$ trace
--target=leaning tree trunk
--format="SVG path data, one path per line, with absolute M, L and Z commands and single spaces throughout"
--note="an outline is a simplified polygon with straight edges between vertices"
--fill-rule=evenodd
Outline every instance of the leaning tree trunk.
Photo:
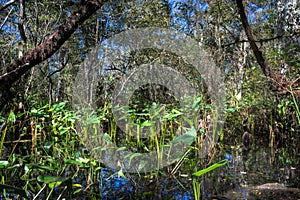
M 291 86 L 296 87 L 297 82 L 288 79 L 282 75 L 276 72 L 272 72 L 270 67 L 269 65 L 264 58 L 262 53 L 258 47 L 255 40 L 248 22 L 244 7 L 242 0 L 237 0 L 236 3 L 242 24 L 250 44 L 250 46 L 259 65 L 267 79 L 270 80 L 270 89 L 277 91 L 285 92 L 289 91 Z
M 35 48 L 30 50 L 21 57 L 16 59 L 16 60 L 4 68 L 3 72 L 0 76 L 0 110 L 4 107 L 6 103 L 10 100 L 11 96 L 11 92 L 10 90 L 13 84 L 24 74 L 30 69 L 34 66 L 42 62 L 52 56 L 64 43 L 74 32 L 80 24 L 81 24 L 100 8 L 107 0 L 90 0 L 86 1 L 82 0 L 78 5 L 77 9 L 65 20 L 63 24 L 59 26 L 57 30 L 50 35 L 45 41 Z

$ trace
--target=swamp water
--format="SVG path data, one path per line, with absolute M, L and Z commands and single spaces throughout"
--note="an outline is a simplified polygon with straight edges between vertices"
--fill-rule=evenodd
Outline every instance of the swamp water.
M 295 200 L 300 199 L 300 157 L 297 150 L 275 149 L 269 148 L 267 144 L 261 143 L 258 145 L 253 145 L 251 151 L 245 152 L 241 146 L 232 146 L 224 145 L 215 156 L 216 162 L 227 158 L 227 164 L 199 177 L 194 179 L 200 183 L 201 199 L 224 199 L 222 200 L 231 199 L 258 199 Z M 90 195 L 84 192 L 77 193 L 72 199 L 97 199 L 110 200 L 133 199 L 159 199 L 190 200 L 194 199 L 193 181 L 191 177 L 186 175 L 182 170 L 189 164 L 183 163 L 179 170 L 174 175 L 167 169 L 172 169 L 175 165 L 165 169 L 162 169 L 154 175 L 130 174 L 125 173 L 125 177 L 120 176 L 116 170 L 107 168 L 102 168 L 99 183 L 92 187 L 96 189 Z M 87 187 L 85 177 L 80 178 L 74 181 L 80 183 L 83 187 Z M 58 197 L 62 192 L 58 189 L 53 195 Z M 10 196 L 8 194 L 8 199 L 16 199 L 14 195 Z M 2 194 L 0 200 L 5 199 Z M 65 199 L 70 199 L 66 196 Z M 64 199 L 63 197 L 58 199 Z
M 248 152 L 243 152 L 242 147 L 235 147 L 225 146 L 223 151 L 227 153 L 220 155 L 220 160 L 225 158 L 228 160 L 227 165 L 202 176 L 196 179 L 201 183 L 201 199 L 281 199 L 287 200 L 290 199 L 300 199 L 300 173 L 299 162 L 300 156 L 296 155 L 289 157 L 285 154 L 283 150 L 275 150 L 271 148 L 260 145 L 261 146 L 255 146 Z M 146 177 L 129 174 L 126 179 L 118 176 L 114 170 L 105 168 L 101 170 L 102 176 L 100 187 L 102 199 L 180 199 L 185 200 L 194 199 L 192 183 L 191 177 L 187 177 L 179 172 L 174 175 L 165 175 L 169 173 L 167 171 L 152 177 Z

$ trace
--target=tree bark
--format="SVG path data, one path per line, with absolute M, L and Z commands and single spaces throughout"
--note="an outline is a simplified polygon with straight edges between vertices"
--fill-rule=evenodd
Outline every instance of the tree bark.
M 3 68 L 3 72 L 0 76 L 0 110 L 2 109 L 11 97 L 11 93 L 10 89 L 13 83 L 17 81 L 21 76 L 34 66 L 42 62 L 52 56 L 64 43 L 73 33 L 78 27 L 81 24 L 100 8 L 107 0 L 82 0 L 78 5 L 77 9 L 56 29 L 44 42 L 35 48 L 30 50 L 22 57 L 18 58 L 13 62 L 7 66 Z

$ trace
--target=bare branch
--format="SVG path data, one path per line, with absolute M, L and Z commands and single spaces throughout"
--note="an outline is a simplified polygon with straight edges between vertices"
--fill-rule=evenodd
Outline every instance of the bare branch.
M 289 38 L 300 36 L 300 33 L 294 32 L 296 33 L 294 33 L 290 35 L 279 35 L 274 37 L 257 40 L 254 40 L 254 42 L 261 43 L 263 43 L 279 39 L 284 38 Z M 233 45 L 241 43 L 250 42 L 249 40 L 239 40 L 237 39 L 236 41 L 222 45 L 222 48 Z
M 1 30 L 3 26 L 4 26 L 7 21 L 9 16 L 13 10 L 14 9 L 10 9 L 10 10 L 3 22 L 0 27 L 0 31 Z
M 0 8 L 0 12 L 8 7 L 16 2 L 16 0 L 12 0 L 10 1 L 5 4 Z

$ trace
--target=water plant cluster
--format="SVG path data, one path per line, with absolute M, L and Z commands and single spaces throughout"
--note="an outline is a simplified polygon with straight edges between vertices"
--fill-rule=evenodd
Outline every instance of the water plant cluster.
M 222 146 L 223 141 L 230 140 L 226 129 L 231 126 L 227 124 L 222 131 L 218 143 L 205 158 L 200 158 L 202 144 L 209 125 L 207 118 L 211 113 L 211 107 L 203 101 L 203 97 L 197 97 L 194 102 L 194 109 L 198 109 L 199 113 L 190 123 L 197 125 L 197 129 L 189 129 L 189 137 L 182 135 L 181 127 L 185 119 L 181 117 L 182 113 L 179 107 L 175 105 L 161 105 L 155 102 L 138 111 L 129 108 L 128 115 L 130 120 L 128 132 L 123 132 L 119 130 L 113 117 L 110 104 L 87 116 L 77 113 L 71 109 L 69 102 L 65 101 L 53 105 L 47 104 L 43 105 L 35 104 L 27 110 L 11 110 L 8 115 L 1 117 L 1 142 L 0 146 L 1 156 L 0 168 L 1 180 L 0 186 L 4 195 L 11 194 L 26 198 L 35 199 L 41 198 L 49 199 L 67 197 L 71 198 L 78 195 L 90 196 L 96 198 L 105 197 L 109 183 L 106 181 L 114 176 L 115 185 L 126 184 L 137 177 L 152 180 L 163 174 L 170 176 L 179 175 L 187 178 L 189 184 L 188 188 L 192 189 L 195 200 L 200 198 L 201 194 L 200 187 L 202 180 L 201 176 L 227 164 L 225 153 L 226 151 Z M 82 137 L 89 135 L 96 130 L 95 134 L 102 134 L 107 142 L 117 145 L 119 150 L 130 149 L 132 154 L 127 155 L 129 160 L 133 162 L 142 153 L 153 151 L 159 157 L 164 146 L 179 137 L 181 142 L 191 144 L 184 154 L 180 154 L 174 159 L 174 163 L 164 168 L 157 167 L 154 171 L 132 175 L 122 171 L 122 168 L 112 169 L 110 175 L 103 176 L 103 170 L 110 169 L 92 154 L 93 149 L 86 146 Z M 251 126 L 255 124 L 255 120 L 250 116 L 247 123 L 253 136 L 266 140 L 276 148 L 280 142 L 277 135 L 275 140 L 272 135 L 279 134 L 276 130 L 282 128 L 284 122 L 290 122 L 286 120 L 278 121 L 272 126 L 275 130 L 265 137 L 255 134 L 257 128 Z M 288 117 L 287 110 L 295 110 L 295 119 L 292 123 L 298 123 L 299 110 L 296 97 L 292 96 L 291 100 L 283 100 L 278 104 L 277 115 Z M 243 106 L 228 107 L 226 111 L 229 120 L 236 119 L 241 121 L 237 114 L 245 111 Z M 150 127 L 150 137 L 146 138 L 136 137 L 144 127 Z M 287 162 L 287 148 L 281 148 L 278 154 L 283 162 Z M 81 121 L 93 129 L 86 129 L 75 126 Z M 137 167 L 141 173 L 147 163 L 139 163 Z M 298 142 L 296 136 L 292 134 L 292 138 L 288 138 L 289 141 Z M 132 126 L 136 131 L 137 135 L 131 134 Z M 107 151 L 106 147 L 96 146 L 103 151 Z M 154 117 L 160 123 L 153 123 Z M 154 135 L 155 129 L 160 131 Z M 134 197 L 134 191 L 131 187 L 132 194 Z M 100 127 L 103 132 L 98 133 Z M 221 154 L 224 160 L 220 160 Z M 291 133 L 296 130 L 292 128 Z M 17 181 L 14 177 L 18 177 Z

